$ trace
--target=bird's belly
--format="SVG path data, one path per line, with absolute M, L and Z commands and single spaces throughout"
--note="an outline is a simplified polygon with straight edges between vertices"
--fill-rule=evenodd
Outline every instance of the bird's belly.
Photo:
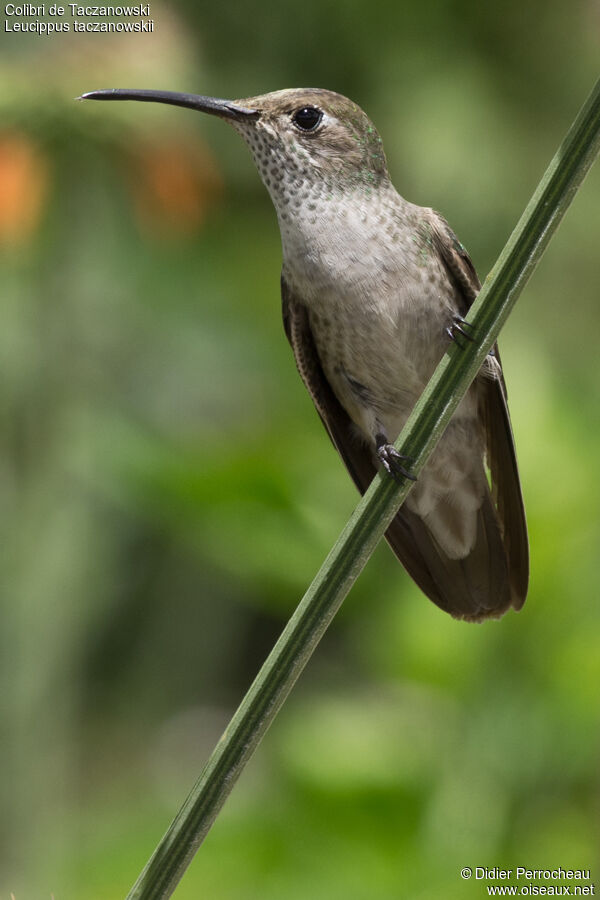
M 311 305 L 309 312 L 311 328 L 325 374 L 338 398 L 353 420 L 368 438 L 372 438 L 373 415 L 384 428 L 390 440 L 395 440 L 405 421 L 444 352 L 448 341 L 445 329 L 450 317 L 449 304 L 438 297 L 426 298 L 397 295 L 391 299 L 354 297 L 350 293 L 341 298 L 324 292 L 320 295 L 318 309 Z
M 426 297 L 402 297 L 394 304 L 352 302 L 346 293 L 343 301 L 322 291 L 318 308 L 309 305 L 310 324 L 324 372 L 338 399 L 374 453 L 376 435 L 383 434 L 388 442 L 395 442 L 415 404 L 448 346 L 447 326 L 452 316 L 452 297 L 442 294 Z M 486 488 L 482 464 L 483 448 L 478 417 L 477 385 L 473 385 L 465 396 L 407 500 L 407 508 L 421 517 L 447 555 L 453 558 L 462 558 L 469 553 L 475 540 L 477 515 Z

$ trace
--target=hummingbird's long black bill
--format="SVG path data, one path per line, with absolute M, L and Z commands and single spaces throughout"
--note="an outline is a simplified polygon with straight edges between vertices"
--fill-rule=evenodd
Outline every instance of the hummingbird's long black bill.
M 231 101 L 194 94 L 154 90 L 115 89 L 88 92 L 76 99 L 85 100 L 129 100 L 164 103 L 193 109 L 221 117 L 240 121 L 257 119 L 261 113 L 257 110 L 239 106 Z

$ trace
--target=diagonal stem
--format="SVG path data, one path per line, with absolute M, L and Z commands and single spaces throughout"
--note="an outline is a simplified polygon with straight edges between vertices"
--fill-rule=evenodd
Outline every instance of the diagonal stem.
M 161 900 L 172 894 L 246 764 L 280 708 L 342 602 L 413 485 L 406 479 L 399 485 L 389 478 L 378 475 L 360 502 L 230 722 L 193 789 L 130 892 L 126 900 Z M 496 339 L 501 328 L 600 149 L 600 80 L 574 122 L 471 308 L 468 318 L 475 340 L 462 350 L 453 345 L 437 368 L 396 443 L 396 449 L 414 459 L 414 473 L 420 472 Z

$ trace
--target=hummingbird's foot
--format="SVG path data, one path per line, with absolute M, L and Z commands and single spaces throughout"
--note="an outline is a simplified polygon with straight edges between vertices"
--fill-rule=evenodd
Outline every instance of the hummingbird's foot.
M 446 328 L 446 332 L 450 339 L 456 343 L 463 351 L 466 347 L 465 340 L 470 342 L 474 341 L 474 336 L 468 331 L 473 329 L 473 325 L 466 321 L 461 315 L 454 315 L 452 325 Z
M 405 462 L 412 462 L 412 458 L 399 453 L 393 445 L 388 442 L 385 436 L 381 435 L 377 435 L 376 441 L 377 447 L 377 455 L 386 472 L 397 481 L 406 478 L 412 481 L 417 480 L 403 464 Z

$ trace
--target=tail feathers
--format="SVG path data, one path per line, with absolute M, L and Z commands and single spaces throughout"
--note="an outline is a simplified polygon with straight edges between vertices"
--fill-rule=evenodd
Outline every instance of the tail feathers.
M 487 434 L 487 454 L 492 477 L 492 498 L 496 504 L 509 563 L 513 607 L 518 610 L 522 607 L 527 594 L 529 575 L 529 553 L 526 520 L 510 420 L 504 390 L 503 383 L 485 378 L 482 382 L 483 400 L 482 404 Z
M 391 524 L 386 534 L 388 542 L 409 573 L 429 598 L 441 608 L 456 618 L 477 621 L 492 617 L 500 617 L 511 605 L 520 608 L 512 599 L 507 557 L 497 517 L 490 494 L 487 490 L 482 505 L 476 514 L 476 536 L 471 551 L 463 558 L 450 558 L 442 548 L 421 517 L 404 506 Z

